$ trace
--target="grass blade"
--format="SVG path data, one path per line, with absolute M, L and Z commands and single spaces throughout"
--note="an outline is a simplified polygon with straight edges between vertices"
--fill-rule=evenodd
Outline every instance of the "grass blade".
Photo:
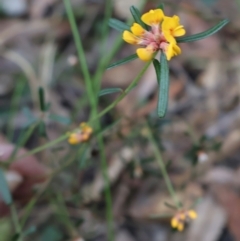
M 197 41 L 203 39 L 212 35 L 217 32 L 227 24 L 230 21 L 226 19 L 224 20 L 223 20 L 213 27 L 209 29 L 208 30 L 198 34 L 190 35 L 192 36 L 180 37 L 176 38 L 176 39 L 178 43 L 187 42 Z
M 168 62 L 164 53 L 162 51 L 160 59 L 160 79 L 159 92 L 158 103 L 157 112 L 159 117 L 161 118 L 165 116 L 167 110 L 168 102 L 169 83 L 169 71 Z

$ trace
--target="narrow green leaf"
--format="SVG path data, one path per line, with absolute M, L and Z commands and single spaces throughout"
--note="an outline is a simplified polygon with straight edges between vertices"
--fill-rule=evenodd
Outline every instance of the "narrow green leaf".
M 108 89 L 104 89 L 99 92 L 99 96 L 102 96 L 110 94 L 119 92 L 123 92 L 124 91 L 120 88 L 106 88 Z
M 226 19 L 224 20 L 223 20 L 213 27 L 209 29 L 208 30 L 201 33 L 196 34 L 189 36 L 184 37 L 180 37 L 176 38 L 176 39 L 178 43 L 187 42 L 197 41 L 203 39 L 212 35 L 217 32 L 227 24 L 230 21 Z
M 109 26 L 121 32 L 125 31 L 126 30 L 130 30 L 130 26 L 119 20 L 112 18 L 111 18 L 108 23 Z
M 156 8 L 161 9 L 164 11 L 164 3 L 162 3 Z
M 169 69 L 167 60 L 165 55 L 162 51 L 160 59 L 160 77 L 159 94 L 157 112 L 159 117 L 161 118 L 165 116 L 167 110 L 168 102 L 169 83 Z
M 121 60 L 109 65 L 107 68 L 108 71 L 110 69 L 116 67 L 120 65 L 122 65 L 138 58 L 137 54 L 132 54 L 134 55 L 131 55 L 125 58 L 121 59 Z
M 130 9 L 130 11 L 136 23 L 140 24 L 144 29 L 147 29 L 147 25 L 141 20 L 141 14 L 139 10 L 134 6 L 131 6 Z
M 3 170 L 0 167 L 0 193 L 3 200 L 6 205 L 11 205 L 12 201 L 12 197 L 6 180 L 5 177 Z
M 45 112 L 44 111 L 46 110 L 45 103 L 45 98 L 44 89 L 41 87 L 40 86 L 38 90 L 39 98 L 40 107 L 41 111 Z
M 155 60 L 154 58 L 153 63 L 156 73 L 157 81 L 159 85 L 160 82 L 160 74 L 161 72 L 160 67 L 160 63 L 156 58 Z

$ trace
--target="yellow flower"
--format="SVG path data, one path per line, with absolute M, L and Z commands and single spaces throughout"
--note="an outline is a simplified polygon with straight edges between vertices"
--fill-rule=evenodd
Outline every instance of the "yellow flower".
M 138 48 L 136 51 L 136 52 L 140 59 L 144 61 L 148 61 L 152 59 L 153 57 L 154 52 L 155 52 L 153 48 L 150 47 L 152 46 L 148 46 L 145 48 Z
M 191 220 L 191 219 L 193 220 L 197 218 L 197 213 L 193 210 L 181 210 L 175 214 L 171 220 L 171 227 L 176 229 L 181 232 L 182 231 L 184 230 L 185 224 Z
M 136 50 L 136 52 L 139 58 L 144 61 L 149 61 L 153 58 L 154 54 L 159 51 L 163 51 L 166 55 L 166 56 L 169 61 L 172 57 L 180 54 L 181 50 L 177 44 L 175 37 L 181 36 L 185 34 L 185 31 L 182 25 L 180 25 L 178 16 L 169 17 L 164 15 L 163 11 L 160 9 L 155 9 L 148 12 L 142 15 L 141 20 L 147 25 L 151 27 L 150 30 L 144 29 L 139 23 L 134 23 L 131 27 L 131 31 L 127 31 L 127 30 L 123 32 L 123 40 L 130 44 L 142 46 Z
M 167 60 L 169 60 L 174 56 L 179 55 L 181 52 L 181 50 L 178 45 L 173 42 L 169 42 L 171 43 L 167 46 L 167 49 L 165 53 L 166 53 Z
M 134 23 L 131 28 L 132 33 L 137 36 L 142 36 L 145 32 L 146 31 L 140 24 L 136 23 Z
M 149 12 L 142 15 L 141 20 L 146 24 L 150 26 L 154 25 L 155 24 L 160 24 L 164 17 L 164 14 L 162 10 L 161 9 L 158 9 L 154 10 L 150 10 Z
M 194 219 L 198 218 L 197 217 L 197 213 L 193 210 L 189 210 L 187 214 L 189 218 Z
M 80 143 L 85 142 L 89 140 L 93 131 L 93 129 L 86 123 L 84 122 L 80 124 L 79 129 L 69 134 L 68 142 L 73 145 L 79 144 Z
M 184 25 L 180 25 L 180 21 L 178 16 L 174 15 L 173 17 L 169 17 L 165 16 L 162 25 L 162 30 L 164 35 L 166 39 L 170 42 L 175 40 L 174 37 L 179 37 L 184 35 L 185 34 L 185 30 L 183 26 Z

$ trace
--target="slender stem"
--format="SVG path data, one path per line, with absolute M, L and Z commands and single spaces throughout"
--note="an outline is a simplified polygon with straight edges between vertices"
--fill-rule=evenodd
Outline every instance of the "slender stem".
M 107 65 L 116 52 L 120 47 L 122 43 L 122 38 L 119 38 L 115 41 L 114 46 L 110 51 L 106 51 L 107 45 L 106 37 L 108 33 L 108 22 L 111 16 L 112 12 L 112 5 L 111 0 L 107 0 L 105 4 L 105 14 L 102 34 L 103 36 L 103 45 L 102 52 L 104 57 L 100 59 L 100 62 L 95 73 L 94 78 L 93 76 L 93 81 L 95 85 L 95 92 L 97 96 L 100 89 L 101 81 L 101 79 L 102 75 L 105 70 Z
M 36 148 L 30 151 L 29 151 L 25 154 L 18 157 L 16 158 L 18 159 L 22 159 L 28 156 L 32 155 L 49 148 L 63 141 L 68 138 L 68 134 L 65 134 L 56 139 L 43 145 Z
M 80 66 L 82 70 L 86 86 L 88 96 L 92 110 L 92 113 L 96 103 L 94 91 L 93 92 L 91 77 L 89 71 L 88 66 L 84 52 L 83 45 L 80 37 L 79 32 L 75 19 L 71 5 L 70 1 L 68 0 L 64 0 L 64 2 L 67 14 L 71 27 L 75 43 L 77 50 L 78 57 L 80 62 Z
M 11 215 L 14 227 L 15 227 L 16 232 L 18 236 L 18 237 L 16 241 L 22 241 L 22 233 L 21 226 L 19 222 L 17 211 L 15 206 L 13 202 L 10 206 Z
M 100 150 L 101 161 L 101 165 L 102 173 L 105 184 L 104 191 L 105 192 L 106 210 L 107 221 L 108 229 L 107 240 L 112 241 L 114 241 L 114 222 L 112 208 L 112 199 L 110 187 L 110 182 L 108 174 L 108 166 L 106 157 L 104 149 L 105 149 L 104 145 L 103 138 L 102 134 L 101 134 L 97 137 Z
M 151 63 L 151 61 L 149 61 L 140 72 L 130 85 L 126 88 L 124 92 L 118 96 L 116 100 L 108 106 L 96 116 L 91 119 L 90 122 L 90 123 L 95 121 L 99 119 L 104 115 L 107 113 L 117 105 L 133 88 L 138 83 L 145 72 Z M 34 149 L 21 156 L 17 157 L 17 159 L 25 158 L 26 157 L 37 153 L 51 147 L 63 141 L 68 138 L 68 134 L 64 134 L 58 138 L 48 143 Z
M 96 116 L 90 120 L 90 122 L 95 121 L 93 120 L 98 119 L 107 113 L 112 109 L 128 94 L 137 84 L 140 80 L 143 75 L 152 62 L 153 61 L 149 61 L 149 62 L 145 64 L 144 68 L 141 70 L 137 76 L 129 86 L 117 97 L 115 101 L 114 101 L 107 107 Z
M 170 179 L 166 169 L 165 166 L 163 159 L 153 135 L 151 130 L 149 126 L 150 125 L 147 125 L 148 131 L 148 136 L 149 140 L 151 143 L 152 144 L 154 153 L 161 171 L 162 175 L 167 186 L 167 188 L 174 201 L 174 202 L 177 207 L 177 208 L 181 208 L 181 204 L 178 199 L 176 195 L 176 193 Z
M 96 94 L 95 93 L 93 84 L 91 79 L 86 60 L 81 39 L 79 35 L 76 23 L 70 2 L 68 1 L 70 0 L 64 0 L 65 5 L 67 13 L 72 30 L 75 42 L 77 49 L 78 57 L 80 61 L 84 77 L 88 95 L 89 97 L 91 108 L 91 117 L 93 117 L 97 116 L 97 109 L 98 95 Z M 102 171 L 104 175 L 105 189 L 105 196 L 107 204 L 107 210 L 108 232 L 108 237 L 110 237 L 109 241 L 113 241 L 113 231 L 112 226 L 108 225 L 113 223 L 113 219 L 111 202 L 109 202 L 109 197 L 111 201 L 111 197 L 110 188 L 108 177 L 106 179 L 107 171 L 107 166 L 104 150 L 104 145 L 102 140 L 102 136 L 99 136 L 98 141 L 98 142 L 101 147 L 101 157 L 104 157 L 100 160 L 105 163 L 102 167 Z M 100 125 L 99 118 L 96 124 L 96 126 L 97 132 L 100 128 Z M 107 13 L 107 18 L 109 18 L 109 13 Z
M 113 102 L 97 115 L 90 120 L 90 123 L 100 119 L 101 117 L 107 113 L 117 105 L 133 88 L 135 86 L 136 86 L 147 69 L 150 66 L 151 62 L 150 60 L 139 73 L 135 79 L 133 81 L 117 98 L 114 102 Z M 17 159 L 25 158 L 26 157 L 37 153 L 51 147 L 63 141 L 68 138 L 68 134 L 64 134 L 58 138 L 48 143 L 34 149 L 21 156 L 17 157 Z

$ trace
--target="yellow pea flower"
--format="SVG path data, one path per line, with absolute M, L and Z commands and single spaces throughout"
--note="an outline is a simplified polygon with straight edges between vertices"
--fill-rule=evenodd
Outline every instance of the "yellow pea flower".
M 184 230 L 185 224 L 189 222 L 191 219 L 193 220 L 197 218 L 197 213 L 193 210 L 181 210 L 176 213 L 171 220 L 171 227 L 176 229 L 181 232 L 182 231 Z
M 174 41 L 174 37 L 179 37 L 184 35 L 185 34 L 185 30 L 183 26 L 184 25 L 180 25 L 180 21 L 178 16 L 174 15 L 173 17 L 164 17 L 164 19 L 162 25 L 162 30 L 165 37 L 169 42 Z
M 179 17 L 175 15 L 172 17 L 165 16 L 163 11 L 160 9 L 155 9 L 148 12 L 142 15 L 141 19 L 146 25 L 150 26 L 150 30 L 144 29 L 139 23 L 134 23 L 131 27 L 131 31 L 127 31 L 127 30 L 123 32 L 123 40 L 130 44 L 142 46 L 136 50 L 136 52 L 139 58 L 144 61 L 150 61 L 153 57 L 154 53 L 158 52 L 159 50 L 163 51 L 166 55 L 167 59 L 170 60 L 174 56 L 181 54 L 181 50 L 177 43 L 175 37 L 181 36 L 185 34 L 185 29 L 180 23 Z
M 89 140 L 93 131 L 92 127 L 91 127 L 86 123 L 84 122 L 80 124 L 79 129 L 69 134 L 69 136 L 68 140 L 69 144 L 74 145 L 85 142 Z

